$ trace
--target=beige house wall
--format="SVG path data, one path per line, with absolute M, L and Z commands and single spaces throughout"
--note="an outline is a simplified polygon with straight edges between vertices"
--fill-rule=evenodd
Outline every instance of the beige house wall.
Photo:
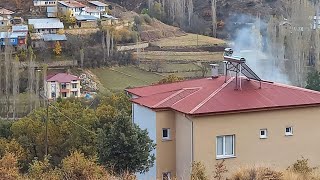
M 219 161 L 216 158 L 216 137 L 222 135 L 235 135 L 235 158 L 226 159 L 225 163 L 230 173 L 231 173 L 241 166 L 252 165 L 258 165 L 271 166 L 284 169 L 302 157 L 309 158 L 312 166 L 320 166 L 320 158 L 319 153 L 320 145 L 319 141 L 320 137 L 320 107 L 310 107 L 308 108 L 301 108 L 282 110 L 269 111 L 245 113 L 199 117 L 195 117 L 193 121 L 194 133 L 194 160 L 203 162 L 207 169 L 207 173 L 211 175 L 214 169 L 214 165 Z M 260 139 L 260 129 L 268 129 L 268 139 Z M 293 127 L 293 136 L 285 136 L 285 129 L 288 125 Z M 188 156 L 186 152 L 185 156 Z
M 192 122 L 188 117 L 181 113 L 177 112 L 175 116 L 176 122 L 176 171 L 176 175 L 177 179 L 190 179 L 191 170 L 192 162 Z
M 175 123 L 175 116 L 174 112 L 170 111 L 161 111 L 156 113 L 156 145 L 157 143 L 156 150 L 156 159 L 157 175 L 157 179 L 162 179 L 162 174 L 166 172 L 171 172 L 172 175 L 174 175 L 176 171 L 176 161 L 175 163 L 176 157 L 176 141 L 175 136 L 176 138 Z M 169 140 L 162 140 L 162 129 L 165 128 L 170 128 L 170 135 L 171 139 Z

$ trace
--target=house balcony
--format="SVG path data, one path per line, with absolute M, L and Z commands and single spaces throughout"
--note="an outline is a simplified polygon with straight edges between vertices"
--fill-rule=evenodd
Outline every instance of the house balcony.
M 63 93 L 63 92 L 68 93 L 70 92 L 70 89 L 60 89 L 60 92 Z

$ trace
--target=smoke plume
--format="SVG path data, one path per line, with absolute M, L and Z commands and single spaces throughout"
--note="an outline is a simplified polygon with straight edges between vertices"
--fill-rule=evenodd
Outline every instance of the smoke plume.
M 260 78 L 264 80 L 283 83 L 287 84 L 291 84 L 287 75 L 284 73 L 285 71 L 284 67 L 280 61 L 270 53 L 271 48 L 268 37 L 267 32 L 267 24 L 258 18 L 253 18 L 249 16 L 243 15 L 239 15 L 236 20 L 233 20 L 234 23 L 229 23 L 228 26 L 232 25 L 234 33 L 232 36 L 232 41 L 231 46 L 234 51 L 234 55 L 241 56 L 245 58 L 248 65 Z

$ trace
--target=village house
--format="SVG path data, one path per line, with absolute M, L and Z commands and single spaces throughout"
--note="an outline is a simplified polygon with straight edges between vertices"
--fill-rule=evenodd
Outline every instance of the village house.
M 76 25 L 80 28 L 96 28 L 98 25 L 97 20 L 98 18 L 94 16 L 88 15 L 78 15 L 76 16 L 75 17 L 76 21 Z
M 27 44 L 28 30 L 28 26 L 26 25 L 13 25 L 11 31 L 4 32 L 0 32 L 0 41 L 1 49 L 3 49 L 5 45 L 7 45 L 14 46 L 12 47 L 16 50 L 21 49 L 27 49 Z
M 87 16 L 92 16 L 98 18 L 96 19 L 100 19 L 101 11 L 95 8 L 89 7 L 79 2 L 75 1 L 59 1 L 58 11 L 59 14 L 66 15 L 70 12 L 70 15 L 74 17 L 82 15 Z
M 55 18 L 44 18 L 42 19 L 29 19 L 28 22 L 29 26 L 33 27 L 32 28 L 32 33 L 52 34 L 56 34 L 59 30 L 63 30 L 64 29 L 64 25 L 63 24 L 60 20 L 61 19 Z
M 68 12 L 70 12 L 70 15 L 73 16 L 80 15 L 80 14 L 86 6 L 83 4 L 79 2 L 75 1 L 59 1 L 58 4 L 58 13 L 62 15 L 67 15 Z
M 97 10 L 99 10 L 101 13 L 101 15 L 107 14 L 107 11 L 106 13 L 108 5 L 99 1 L 89 1 L 90 6 L 91 6 Z
M 49 18 L 54 18 L 58 17 L 58 11 L 56 6 L 52 7 L 47 7 L 46 10 L 46 16 Z
M 44 47 L 53 47 L 53 44 L 58 41 L 63 42 L 67 40 L 67 38 L 65 34 L 64 33 L 64 26 L 62 22 L 57 18 L 46 18 L 42 19 L 29 19 L 28 21 L 29 25 L 32 29 L 32 33 L 30 34 L 31 40 L 31 44 L 33 48 Z
M 12 23 L 11 23 L 13 16 L 14 12 L 4 8 L 0 7 L 0 32 L 7 32 L 11 27 Z
M 10 20 L 11 19 L 12 19 L 15 12 L 12 11 L 4 8 L 0 7 L 0 16 L 6 18 Z
M 154 85 L 126 90 L 132 97 L 132 119 L 140 128 L 148 130 L 149 136 L 157 145 L 153 152 L 156 158 L 155 165 L 146 174 L 138 174 L 138 178 L 147 180 L 154 179 L 168 179 L 173 176 L 179 179 L 190 179 L 192 161 L 202 162 L 206 167 L 208 175 L 212 176 L 216 164 L 224 159 L 229 175 L 242 166 L 263 164 L 271 167 L 286 168 L 298 159 L 302 157 L 309 159 L 312 167 L 320 166 L 320 157 L 318 153 L 319 145 L 309 138 L 319 139 L 320 92 L 306 89 L 262 80 L 245 64 L 245 60 L 226 55 L 225 69 L 228 73 L 223 76 L 218 75 L 216 65 L 212 66 L 212 77 L 208 78 L 189 80 L 168 84 Z M 231 70 L 238 76 L 229 76 Z
M 55 0 L 33 0 L 34 7 L 35 6 L 56 6 L 57 1 Z
M 11 26 L 10 20 L 4 17 L 1 17 L 0 15 L 0 32 L 7 32 L 10 28 L 10 24 Z
M 77 97 L 81 97 L 81 89 L 80 80 L 77 76 L 66 73 L 60 73 L 50 76 L 48 76 L 46 80 L 46 97 L 49 99 L 55 99 L 60 97 L 62 98 Z

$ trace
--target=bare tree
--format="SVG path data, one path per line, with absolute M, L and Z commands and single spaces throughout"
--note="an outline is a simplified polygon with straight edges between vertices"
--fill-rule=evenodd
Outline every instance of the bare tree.
M 28 71 L 28 84 L 29 100 L 29 107 L 30 113 L 33 110 L 34 106 L 34 97 L 33 99 L 34 93 L 34 82 L 35 74 L 34 76 L 35 66 L 34 60 L 35 56 L 34 53 L 31 47 L 29 47 L 29 54 Z
M 80 51 L 80 56 L 81 68 L 85 67 L 84 66 L 84 49 L 82 48 L 80 48 L 80 49 L 79 53 Z
M 103 55 L 103 62 L 106 62 L 106 41 L 104 40 L 106 40 L 105 36 L 105 32 L 103 32 L 102 35 L 102 40 L 101 38 L 102 43 Z
M 194 9 L 193 0 L 188 0 L 187 6 L 188 12 L 188 21 L 190 27 L 191 25 L 191 21 L 193 14 Z
M 14 62 L 13 60 L 12 71 L 13 75 L 12 80 L 12 91 L 13 107 L 13 113 L 12 118 L 15 119 L 16 119 L 16 113 L 17 109 L 16 105 L 19 104 L 18 98 L 17 97 L 19 93 L 19 81 L 20 77 L 19 72 L 19 58 L 20 57 L 16 56 Z
M 212 17 L 212 23 L 213 29 L 212 34 L 213 32 L 213 37 L 216 37 L 217 21 L 216 12 L 216 0 L 212 0 L 211 3 Z
M 110 31 L 111 30 L 107 29 L 106 41 L 107 49 L 107 57 L 110 57 L 110 41 L 111 43 Z

